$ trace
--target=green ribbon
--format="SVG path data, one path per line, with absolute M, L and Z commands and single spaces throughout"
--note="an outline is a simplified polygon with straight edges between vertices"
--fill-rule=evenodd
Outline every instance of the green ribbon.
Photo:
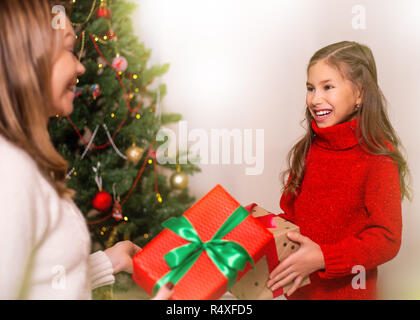
M 253 259 L 245 249 L 239 244 L 235 242 L 221 239 L 227 234 L 241 223 L 249 214 L 247 210 L 240 206 L 234 211 L 210 240 L 204 243 L 200 239 L 196 231 L 188 220 L 183 216 L 176 218 L 172 218 L 162 223 L 164 227 L 172 231 L 190 243 L 183 245 L 172 250 L 165 255 L 165 260 L 171 269 L 168 273 L 157 282 L 152 292 L 154 296 L 160 287 L 169 281 L 175 284 L 186 274 L 199 257 L 204 249 L 209 257 L 215 264 L 222 274 L 226 276 L 228 280 L 228 290 L 232 287 L 236 280 L 238 270 L 243 270 L 248 260 L 254 268 L 255 265 Z

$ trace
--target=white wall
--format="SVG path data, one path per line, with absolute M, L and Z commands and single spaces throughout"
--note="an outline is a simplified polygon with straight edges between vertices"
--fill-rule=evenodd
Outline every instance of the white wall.
M 306 66 L 313 53 L 325 45 L 344 40 L 358 41 L 369 46 L 375 55 L 380 85 L 389 102 L 390 118 L 406 149 L 414 180 L 414 192 L 419 191 L 415 181 L 420 177 L 418 140 L 420 132 L 417 122 L 420 114 L 420 81 L 418 75 L 420 67 L 420 4 L 418 0 L 393 1 L 275 0 L 137 0 L 139 8 L 134 15 L 135 29 L 140 38 L 152 52 L 152 63 L 171 63 L 170 71 L 162 78 L 169 90 L 162 104 L 165 111 L 181 112 L 190 129 L 200 128 L 209 133 L 212 128 L 264 129 L 264 170 L 261 175 L 251 176 L 245 174 L 246 165 L 202 165 L 202 172 L 190 178 L 190 189 L 199 198 L 220 182 L 242 205 L 254 201 L 274 212 L 279 212 L 280 186 L 278 175 L 285 167 L 286 154 L 304 132 L 299 122 L 304 119 L 306 86 Z M 418 247 L 420 236 L 418 229 L 420 218 L 418 198 L 412 203 L 403 201 L 403 244 L 397 258 L 380 267 L 379 285 L 382 299 L 420 298 L 420 257 Z M 366 29 L 358 30 L 352 28 L 352 7 L 361 4 L 366 10 Z

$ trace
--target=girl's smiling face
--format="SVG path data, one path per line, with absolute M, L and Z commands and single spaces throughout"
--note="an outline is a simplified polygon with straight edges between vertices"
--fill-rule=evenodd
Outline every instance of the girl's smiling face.
M 52 76 L 51 80 L 52 94 L 53 109 L 51 113 L 51 116 L 57 115 L 66 116 L 70 115 L 73 110 L 73 101 L 75 96 L 74 91 L 78 77 L 85 73 L 86 69 L 79 61 L 74 52 L 75 38 L 76 36 L 72 26 L 71 22 L 67 17 L 66 22 L 66 28 L 60 31 L 62 38 L 62 45 L 57 54 L 52 69 Z
M 338 70 L 321 60 L 311 66 L 308 72 L 306 103 L 309 110 L 312 116 L 315 120 L 319 128 L 323 128 L 328 127 L 354 119 L 357 111 L 356 105 L 360 105 L 362 100 L 360 92 L 348 79 L 344 79 Z M 330 114 L 322 115 L 316 114 L 324 109 Z

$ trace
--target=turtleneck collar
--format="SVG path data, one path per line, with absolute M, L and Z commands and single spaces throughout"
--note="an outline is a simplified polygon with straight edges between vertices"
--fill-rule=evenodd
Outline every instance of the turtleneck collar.
M 323 148 L 337 150 L 343 150 L 351 148 L 358 144 L 356 133 L 357 124 L 358 118 L 345 122 L 328 127 L 324 128 L 319 128 L 315 120 L 313 118 L 311 123 L 312 128 L 315 133 L 315 138 L 314 142 L 318 145 Z

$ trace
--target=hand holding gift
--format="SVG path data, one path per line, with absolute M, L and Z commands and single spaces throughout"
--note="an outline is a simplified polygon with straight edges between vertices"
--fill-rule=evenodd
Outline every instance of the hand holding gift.
M 113 246 L 109 248 L 104 251 L 111 261 L 114 270 L 114 274 L 124 271 L 129 273 L 133 273 L 133 269 L 132 260 L 133 256 L 142 250 L 141 248 L 130 241 L 120 241 Z M 174 284 L 168 282 L 158 290 L 156 294 L 151 300 L 166 300 L 170 298 L 173 293 Z
M 133 271 L 132 260 L 133 256 L 142 250 L 142 249 L 130 241 L 122 241 L 118 242 L 113 246 L 105 250 L 104 253 L 107 255 L 111 262 L 114 270 L 113 275 L 123 271 L 130 273 L 134 272 Z
M 305 247 L 311 248 L 309 241 L 299 241 L 304 238 L 299 232 L 299 227 L 275 214 L 270 213 L 266 210 L 252 204 L 252 216 L 255 218 L 272 233 L 272 236 L 275 240 L 275 250 L 257 263 L 255 269 L 250 271 L 231 288 L 231 293 L 239 299 L 264 300 L 272 299 L 281 295 L 286 292 L 290 295 L 298 288 L 310 283 L 309 276 L 301 274 L 299 280 L 293 283 L 294 277 L 286 272 L 287 278 L 285 278 L 281 274 L 279 279 L 277 271 L 284 267 L 283 260 L 290 266 L 290 262 L 289 257 L 295 256 L 296 253 L 301 250 L 300 246 L 305 242 Z M 267 288 L 267 281 L 270 281 L 271 288 Z M 270 274 L 273 274 L 273 280 L 269 279 Z M 288 237 L 288 233 L 297 235 Z M 285 268 L 280 271 L 284 272 Z M 308 252 L 308 249 L 303 250 Z M 289 271 L 287 268 L 285 272 Z M 251 210 L 250 206 L 248 210 Z
M 317 270 L 325 268 L 325 264 L 323 254 L 318 244 L 317 244 L 307 237 L 295 232 L 290 232 L 286 234 L 289 239 L 300 244 L 299 249 L 284 260 L 270 273 L 270 279 L 267 283 L 267 286 L 273 291 L 287 284 L 292 281 L 294 281 L 293 285 L 287 292 L 288 296 L 292 295 L 301 284 L 305 277 Z

